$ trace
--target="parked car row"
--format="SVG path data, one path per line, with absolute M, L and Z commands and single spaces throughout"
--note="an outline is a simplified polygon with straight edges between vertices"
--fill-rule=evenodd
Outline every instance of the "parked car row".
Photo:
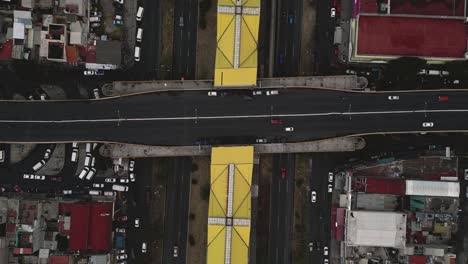
M 91 144 L 93 143 L 86 143 L 86 154 L 84 162 L 84 167 L 78 176 L 80 180 L 86 178 L 86 180 L 91 180 L 94 176 L 96 174 L 95 163 L 95 157 L 92 156 L 92 151 L 97 147 L 97 143 Z
M 41 175 L 29 174 L 23 174 L 23 179 L 38 180 L 44 181 L 46 179 L 45 175 Z
M 144 9 L 143 7 L 139 6 L 136 15 L 136 19 L 137 21 L 141 21 L 143 17 Z M 140 61 L 141 51 L 141 47 L 137 46 L 135 46 L 135 50 L 134 55 L 135 61 Z M 142 42 L 143 34 L 143 30 L 142 28 L 138 28 L 137 30 L 137 34 L 136 38 L 137 42 Z

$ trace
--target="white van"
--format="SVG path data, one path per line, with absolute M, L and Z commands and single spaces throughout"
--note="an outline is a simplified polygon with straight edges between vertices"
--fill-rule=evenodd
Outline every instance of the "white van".
M 87 153 L 85 158 L 84 165 L 89 167 L 91 164 L 92 158 L 91 154 Z
M 98 190 L 89 190 L 89 194 L 92 195 L 102 195 L 102 191 Z
M 5 160 L 5 151 L 4 150 L 0 150 L 0 162 L 4 162 Z
M 89 20 L 91 23 L 96 22 L 100 22 L 100 18 L 97 16 L 92 16 L 94 17 L 90 17 Z
M 78 177 L 80 178 L 78 179 L 84 179 L 84 178 L 89 171 L 90 169 L 89 167 L 85 167 L 80 173 Z
M 86 153 L 90 153 L 92 150 L 92 144 L 90 143 L 86 143 Z
M 128 190 L 128 186 L 121 185 L 115 184 L 112 185 L 112 190 L 122 192 L 127 192 Z
M 142 42 L 142 38 L 143 30 L 142 28 L 138 28 L 137 30 L 137 34 L 136 38 L 137 42 Z
M 73 149 L 71 155 L 71 162 L 77 162 L 78 158 L 78 149 Z
M 33 170 L 36 171 L 40 170 L 46 163 L 44 160 L 41 160 L 41 161 L 37 163 L 33 166 Z
M 137 21 L 141 21 L 142 20 L 144 8 L 140 6 L 137 11 L 136 18 Z
M 141 50 L 140 47 L 136 46 L 138 47 L 135 47 L 135 52 L 134 57 L 135 55 L 135 61 L 140 61 L 140 54 Z
M 95 174 L 96 173 L 96 169 L 95 168 L 91 168 L 87 174 L 86 177 L 87 180 L 91 180 Z

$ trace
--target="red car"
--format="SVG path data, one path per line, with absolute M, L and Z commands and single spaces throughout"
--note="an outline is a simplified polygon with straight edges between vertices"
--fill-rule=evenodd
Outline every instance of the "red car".
M 123 222 L 127 221 L 128 220 L 127 216 L 119 216 L 118 219 L 118 221 Z
M 448 101 L 449 97 L 448 99 L 448 96 L 438 96 L 438 101 Z
M 281 168 L 281 177 L 283 180 L 286 176 L 286 169 L 285 168 Z
M 278 119 L 271 119 L 271 124 L 275 125 L 279 125 L 282 124 L 282 120 Z

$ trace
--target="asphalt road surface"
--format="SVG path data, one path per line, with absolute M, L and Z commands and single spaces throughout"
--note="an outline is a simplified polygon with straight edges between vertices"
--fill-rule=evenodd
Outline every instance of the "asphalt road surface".
M 191 182 L 190 178 L 191 164 L 191 157 L 177 157 L 170 160 L 167 190 L 165 229 L 163 263 L 186 263 L 187 233 L 189 209 L 190 188 Z M 174 256 L 174 248 L 177 247 L 177 257 Z
M 172 75 L 174 79 L 195 79 L 196 48 L 198 17 L 198 1 L 194 0 L 175 0 L 173 47 L 173 56 Z
M 324 246 L 328 247 L 328 251 L 330 251 L 330 219 L 331 193 L 328 193 L 328 184 L 333 184 L 328 181 L 328 174 L 333 168 L 332 159 L 330 158 L 330 154 L 315 154 L 310 161 L 312 170 L 309 180 L 309 186 L 310 192 L 315 191 L 316 193 L 316 202 L 311 202 L 311 194 L 308 195 L 307 217 L 309 225 L 307 237 L 309 238 L 308 245 L 309 254 L 308 255 L 308 263 L 324 263 L 323 259 L 329 257 L 324 255 Z
M 276 154 L 273 158 L 273 170 L 271 190 L 270 213 L 270 228 L 269 251 L 270 263 L 286 264 L 291 262 L 292 255 L 291 254 L 292 226 L 293 204 L 295 168 L 295 154 Z
M 107 141 L 156 145 L 225 144 L 254 143 L 256 138 L 264 138 L 271 142 L 298 142 L 358 133 L 400 131 L 431 131 L 468 129 L 468 117 L 467 94 L 462 92 L 444 92 L 450 100 L 442 102 L 438 101 L 439 92 L 399 93 L 400 100 L 388 100 L 388 94 L 362 93 L 350 93 L 333 91 L 289 89 L 280 91 L 280 95 L 245 97 L 251 90 L 237 91 L 226 91 L 226 96 L 208 97 L 205 91 L 156 93 L 103 100 L 65 101 L 58 102 L 36 101 L 16 102 L 0 101 L 0 141 L 14 142 Z M 272 119 L 282 119 L 282 124 L 271 124 Z M 431 122 L 434 127 L 422 127 L 423 122 Z M 285 127 L 293 127 L 294 131 L 286 132 Z
M 161 23 L 160 8 L 160 1 L 148 0 L 141 0 L 141 5 L 144 9 L 142 21 L 137 22 L 137 27 L 142 27 L 143 31 L 143 42 L 137 46 L 141 46 L 140 62 L 135 61 L 135 65 L 131 70 L 134 79 L 154 79 L 158 77 L 160 49 L 160 27 Z
M 326 1 L 317 1 L 316 33 L 315 56 L 315 70 L 317 74 L 325 75 L 329 74 L 332 70 L 331 65 L 333 50 L 333 43 L 335 22 L 335 18 L 331 17 L 332 0 L 328 0 Z
M 277 30 L 278 34 L 276 35 L 277 39 L 276 44 L 277 48 L 276 63 L 276 71 L 275 76 L 297 76 L 298 71 L 301 36 L 302 10 L 302 1 L 296 0 L 278 0 Z

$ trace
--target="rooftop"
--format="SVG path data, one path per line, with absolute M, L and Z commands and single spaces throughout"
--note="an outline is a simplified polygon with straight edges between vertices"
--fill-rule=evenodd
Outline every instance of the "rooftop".
M 260 16 L 260 0 L 237 0 L 236 2 L 228 0 L 218 0 L 217 31 L 217 45 L 215 65 L 215 86 L 252 86 L 256 85 L 257 71 L 257 49 L 258 35 Z
M 250 237 L 251 197 L 250 189 L 251 187 L 253 164 L 253 147 L 220 147 L 212 149 L 211 176 L 211 188 L 208 219 L 207 259 L 207 263 L 235 263 L 237 264 L 248 263 L 248 257 Z
M 389 16 L 361 15 L 357 18 L 356 47 L 355 55 L 360 56 L 412 56 L 446 58 L 463 58 L 467 49 L 465 24 L 463 20 L 453 19 L 413 17 Z
M 349 246 L 375 246 L 401 248 L 404 248 L 406 237 L 406 214 L 394 212 L 383 212 L 361 211 L 349 211 L 347 218 L 347 242 Z

